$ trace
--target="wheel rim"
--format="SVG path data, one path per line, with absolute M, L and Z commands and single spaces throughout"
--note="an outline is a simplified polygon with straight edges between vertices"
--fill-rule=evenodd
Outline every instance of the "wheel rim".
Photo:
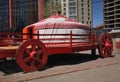
M 25 71 L 34 71 L 39 70 L 46 64 L 48 56 L 47 54 L 47 50 L 45 46 L 40 41 L 36 40 L 28 40 L 26 41 L 21 45 L 17 51 L 17 58 L 16 56 L 17 60 L 17 61 L 20 67 Z
M 100 55 L 104 58 L 112 56 L 113 48 L 113 44 L 111 36 L 107 33 L 104 33 L 106 34 L 102 34 L 100 37 L 99 42 L 99 47 L 98 47 Z

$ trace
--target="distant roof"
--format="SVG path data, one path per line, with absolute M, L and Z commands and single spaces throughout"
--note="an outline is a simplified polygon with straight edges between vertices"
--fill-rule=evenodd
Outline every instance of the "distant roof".
M 111 33 L 120 33 L 120 28 L 113 28 L 112 31 L 108 32 Z
M 94 29 L 98 30 L 99 29 L 104 29 L 104 23 L 103 23 L 99 25 L 94 28 Z

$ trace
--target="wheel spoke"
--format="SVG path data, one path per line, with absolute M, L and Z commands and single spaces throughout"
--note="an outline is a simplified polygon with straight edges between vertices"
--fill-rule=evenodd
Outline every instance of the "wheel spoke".
M 108 36 L 105 36 L 105 41 L 106 43 L 109 39 Z
M 105 46 L 102 50 L 103 54 L 105 53 Z
M 109 40 L 108 43 L 111 44 L 112 44 L 112 40 Z
M 39 55 L 43 53 L 43 52 L 42 48 L 41 50 L 39 50 L 38 49 L 37 54 L 39 54 Z
M 110 48 L 108 48 L 108 55 L 111 56 L 112 56 L 112 49 Z
M 105 43 L 105 39 L 104 38 L 100 41 L 104 43 Z
M 103 51 L 105 51 L 105 49 L 107 48 L 103 47 Z
M 31 51 L 29 49 L 25 49 L 25 53 L 29 55 L 30 55 Z
M 111 54 L 112 51 L 112 48 L 108 48 L 108 50 Z
M 111 49 L 109 47 L 107 50 L 109 56 L 111 56 Z
M 104 42 L 106 42 L 106 36 L 104 36 L 103 39 Z
M 102 40 L 101 45 L 104 46 L 105 46 L 105 44 Z
M 31 59 L 30 57 L 26 57 L 24 60 L 25 63 L 29 62 Z
M 33 59 L 31 62 L 31 67 L 35 67 L 35 61 Z
M 106 47 L 105 50 L 105 57 L 108 56 L 108 52 Z
M 40 63 L 42 62 L 42 60 L 37 58 L 36 60 Z
M 107 38 L 107 41 L 105 42 L 110 43 L 111 39 L 110 41 L 110 38 Z
M 35 51 L 36 50 L 36 46 L 34 45 L 32 45 L 32 51 Z

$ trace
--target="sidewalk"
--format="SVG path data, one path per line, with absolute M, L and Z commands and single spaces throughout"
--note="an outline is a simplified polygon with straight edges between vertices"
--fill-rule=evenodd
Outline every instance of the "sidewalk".
M 26 81 L 24 82 L 120 82 L 120 63 L 118 64 L 103 66 L 98 68 L 94 68 L 86 70 L 79 71 L 65 74 L 54 76 L 44 78 L 40 78 L 32 80 Z
M 80 71 L 92 69 L 99 68 L 110 65 L 119 64 L 120 64 L 120 54 L 119 54 L 115 55 L 115 57 L 105 58 L 103 58 L 105 59 L 99 58 L 84 62 L 82 62 L 79 60 L 79 62 L 74 64 L 69 64 L 57 66 L 54 66 L 50 68 L 45 69 L 45 70 L 33 72 L 23 74 L 25 73 L 21 72 L 10 75 L 4 76 L 5 75 L 1 76 L 0 77 L 0 81 L 3 82 L 15 82 L 22 81 L 26 81 L 34 79 L 38 79 L 38 78 L 40 79 L 48 77 L 55 76 L 59 75 L 72 73 L 76 72 L 80 72 Z M 63 61 L 67 61 L 65 60 L 60 60 L 64 62 L 62 63 L 66 63 Z M 82 60 L 86 59 L 84 58 L 82 59 L 80 60 Z M 58 81 L 56 82 L 60 82 L 62 81 Z M 54 61 L 56 62 L 55 59 Z M 77 61 L 78 61 L 78 60 L 74 60 Z M 36 81 L 39 82 L 41 81 Z M 34 80 L 32 81 L 34 82 Z M 32 82 L 31 80 L 30 82 Z M 85 80 L 84 82 L 86 82 Z

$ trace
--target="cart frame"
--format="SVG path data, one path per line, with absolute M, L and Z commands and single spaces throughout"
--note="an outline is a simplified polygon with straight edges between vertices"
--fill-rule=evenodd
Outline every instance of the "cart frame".
M 51 40 L 63 40 L 66 39 L 70 41 L 68 42 L 61 42 L 47 43 L 43 43 L 42 40 L 50 40 L 52 39 L 50 38 L 44 39 L 40 39 L 39 36 L 48 36 L 48 34 L 44 34 L 40 35 L 41 34 L 37 33 L 36 34 L 32 32 L 34 30 L 30 28 L 31 29 L 27 29 L 27 33 L 20 33 L 0 32 L 1 37 L 0 38 L 0 59 L 3 59 L 8 57 L 15 58 L 16 58 L 18 65 L 25 71 L 35 71 L 41 69 L 47 63 L 48 55 L 63 54 L 65 54 L 77 52 L 88 50 L 92 50 L 92 54 L 95 54 L 95 50 L 98 48 L 101 57 L 103 57 L 103 58 L 112 56 L 113 46 L 112 40 L 110 34 L 106 33 L 105 33 L 101 35 L 95 35 L 90 29 L 88 33 L 89 34 L 73 34 L 71 30 L 69 34 L 51 34 L 51 36 L 69 36 L 69 38 L 55 38 Z M 87 39 L 89 41 L 85 42 L 75 42 L 73 41 L 77 39 L 78 40 L 82 39 L 83 40 Z M 87 36 L 87 38 L 73 38 L 73 36 Z M 28 38 L 23 38 L 23 37 L 27 37 Z M 36 37 L 38 38 L 33 38 Z

